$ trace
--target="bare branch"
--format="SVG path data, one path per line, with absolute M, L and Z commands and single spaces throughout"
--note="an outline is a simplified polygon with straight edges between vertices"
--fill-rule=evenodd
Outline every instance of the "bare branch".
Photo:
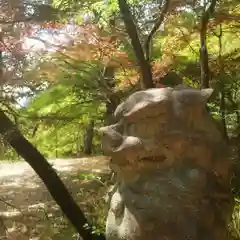
M 181 28 L 180 26 L 179 28 L 178 28 L 181 33 L 184 40 L 187 44 L 190 49 L 191 49 L 192 53 L 193 53 L 197 56 L 199 56 L 199 52 L 196 51 L 192 46 L 186 35 L 182 29 Z

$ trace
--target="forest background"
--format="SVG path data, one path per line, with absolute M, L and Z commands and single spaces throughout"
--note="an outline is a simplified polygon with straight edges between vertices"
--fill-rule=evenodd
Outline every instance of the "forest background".
M 214 93 L 208 104 L 209 110 L 221 127 L 225 138 L 229 144 L 235 172 L 232 182 L 232 189 L 236 198 L 233 236 L 240 240 L 240 214 L 239 210 L 240 184 L 240 95 L 240 5 L 238 0 L 173 0 L 163 1 L 131 0 L 127 2 L 123 0 L 82 1 L 66 0 L 37 0 L 33 1 L 15 0 L 1 1 L 0 22 L 0 100 L 1 114 L 8 117 L 28 140 L 48 159 L 63 158 L 77 158 L 89 155 L 102 155 L 100 138 L 96 130 L 102 126 L 110 124 L 113 120 L 112 115 L 118 104 L 130 94 L 142 88 L 175 86 L 183 83 L 189 86 L 199 88 L 214 88 Z M 0 140 L 0 160 L 20 160 L 23 155 L 12 148 L 4 135 Z M 0 129 L 5 118 L 0 116 Z

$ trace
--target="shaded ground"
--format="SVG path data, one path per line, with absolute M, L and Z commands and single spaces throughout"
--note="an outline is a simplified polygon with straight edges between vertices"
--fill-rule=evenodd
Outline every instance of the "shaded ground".
M 62 216 L 61 212 L 58 208 L 42 182 L 27 163 L 23 162 L 12 163 L 6 162 L 0 162 L 0 239 L 18 240 L 33 239 L 31 240 L 44 239 L 74 239 L 73 230 Z M 89 218 L 96 224 L 99 229 L 104 223 L 105 212 L 106 208 L 103 199 L 107 189 L 107 181 L 109 178 L 109 170 L 107 166 L 107 159 L 104 157 L 95 157 L 91 158 L 71 159 L 58 159 L 51 162 L 70 191 L 85 213 L 86 211 Z

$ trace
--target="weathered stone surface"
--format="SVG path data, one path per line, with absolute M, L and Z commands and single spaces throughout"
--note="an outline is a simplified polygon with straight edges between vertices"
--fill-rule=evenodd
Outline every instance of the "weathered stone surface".
M 227 157 L 227 149 L 220 132 L 216 124 L 205 108 L 206 103 L 212 92 L 211 88 L 201 90 L 182 87 L 174 88 L 151 89 L 134 93 L 116 109 L 115 116 L 118 122 L 114 125 L 101 128 L 103 149 L 107 155 L 111 156 L 111 167 L 117 176 L 117 185 L 112 197 L 106 227 L 107 240 L 162 240 L 166 239 L 173 240 L 197 239 L 227 240 L 227 225 L 232 209 L 232 199 L 230 186 L 231 170 L 231 164 Z

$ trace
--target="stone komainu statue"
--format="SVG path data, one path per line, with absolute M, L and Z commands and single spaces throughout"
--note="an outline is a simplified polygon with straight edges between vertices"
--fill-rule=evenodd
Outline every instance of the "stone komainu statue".
M 111 199 L 106 226 L 106 232 L 107 240 L 227 240 L 227 225 L 231 215 L 233 203 L 230 186 L 231 170 L 231 164 L 227 157 L 227 150 L 221 134 L 214 120 L 207 111 L 205 107 L 207 101 L 213 89 L 205 89 L 201 90 L 181 87 L 175 88 L 151 89 L 134 93 L 126 101 L 119 105 L 115 112 L 117 123 L 100 129 L 102 136 L 102 145 L 106 155 L 111 156 L 111 166 L 117 177 L 117 184 Z

